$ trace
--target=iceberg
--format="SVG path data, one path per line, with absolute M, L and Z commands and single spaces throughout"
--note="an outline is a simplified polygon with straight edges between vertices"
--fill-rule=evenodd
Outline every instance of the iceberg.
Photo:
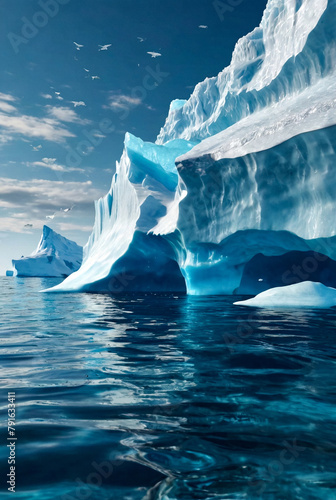
M 296 284 L 283 287 L 273 288 L 266 291 L 249 300 L 235 302 L 233 305 L 266 308 L 296 308 L 300 307 L 319 308 L 328 308 L 336 306 L 336 289 L 328 287 L 320 283 L 308 282 L 303 282 Z
M 266 258 L 281 258 L 282 274 L 273 279 L 269 276 L 259 276 L 256 269 L 247 290 L 254 293 L 277 284 L 285 286 L 297 281 L 320 281 L 327 285 L 335 283 L 325 276 L 331 273 L 336 259 L 336 182 L 334 165 L 336 160 L 336 0 L 269 0 L 259 27 L 237 42 L 230 65 L 218 75 L 198 84 L 188 100 L 177 99 L 171 104 L 166 122 L 153 144 L 126 133 L 124 150 L 107 195 L 96 203 L 96 217 L 93 232 L 84 250 L 83 264 L 80 269 L 51 291 L 115 292 L 130 291 L 177 291 L 192 294 L 232 294 L 243 290 L 257 255 L 262 254 Z M 329 260 L 304 278 L 297 276 L 290 282 L 282 277 L 295 266 L 306 266 L 311 252 Z
M 180 234 L 175 233 L 178 215 L 178 174 L 175 167 L 175 158 L 193 147 L 195 143 L 179 139 L 171 141 L 164 145 L 160 145 L 144 142 L 131 134 L 126 134 L 124 152 L 116 170 L 109 193 L 95 204 L 96 216 L 94 230 L 84 250 L 83 264 L 80 269 L 61 284 L 51 289 L 51 291 L 80 291 L 110 293 L 118 293 L 124 291 L 163 291 L 186 292 L 185 281 L 178 263 L 179 255 L 183 253 L 183 245 Z M 160 225 L 160 231 L 155 231 L 156 225 Z
M 61 277 L 65 278 L 80 268 L 82 262 L 83 252 L 83 248 L 72 241 L 62 236 L 47 226 L 44 226 L 41 238 L 37 248 L 29 257 L 23 257 L 17 260 L 12 260 L 13 270 L 14 276 L 23 277 Z

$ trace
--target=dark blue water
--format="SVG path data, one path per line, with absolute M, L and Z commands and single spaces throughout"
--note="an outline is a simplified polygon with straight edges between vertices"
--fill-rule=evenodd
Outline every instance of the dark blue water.
M 336 310 L 267 311 L 233 307 L 233 297 L 192 297 L 169 295 L 115 297 L 83 294 L 42 294 L 38 291 L 55 284 L 58 280 L 0 278 L 1 394 L 2 436 L 7 439 L 6 416 L 8 391 L 15 391 L 17 408 L 16 499 L 140 500 L 237 499 L 336 499 Z M 6 497 L 7 449 L 3 445 L 0 458 L 2 498 Z

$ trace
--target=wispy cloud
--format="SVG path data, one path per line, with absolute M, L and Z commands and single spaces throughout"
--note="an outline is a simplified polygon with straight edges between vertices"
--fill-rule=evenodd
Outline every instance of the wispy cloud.
M 0 111 L 2 111 L 8 113 L 12 113 L 17 111 L 16 107 L 12 104 L 15 100 L 16 99 L 12 96 L 8 94 L 0 93 Z
M 57 163 L 55 158 L 43 158 L 42 161 L 37 161 L 30 164 L 33 166 L 37 166 L 47 168 L 53 171 L 58 171 L 62 172 L 71 171 L 84 172 L 84 170 L 83 169 L 66 167 Z
M 0 126 L 2 130 L 10 134 L 14 133 L 23 135 L 27 137 L 39 137 L 54 142 L 61 142 L 67 137 L 75 137 L 75 135 L 61 125 L 59 121 L 46 118 L 39 118 L 27 115 L 16 115 L 16 116 L 5 114 L 0 111 Z
M 90 123 L 90 121 L 85 119 L 80 118 L 74 110 L 68 107 L 64 107 L 50 106 L 48 104 L 47 109 L 49 115 L 58 120 L 63 122 L 74 123 L 86 124 Z
M 5 94 L 0 92 L 0 100 L 9 101 L 15 102 L 14 101 L 16 100 L 13 96 L 9 94 Z
M 13 134 L 19 134 L 31 138 L 39 138 L 48 140 L 54 142 L 61 142 L 68 137 L 75 137 L 75 135 L 66 128 L 61 122 L 68 121 L 82 123 L 77 115 L 70 117 L 72 119 L 66 120 L 62 119 L 48 109 L 50 116 L 44 117 L 36 117 L 20 113 L 19 109 L 12 103 L 17 103 L 17 99 L 13 95 L 0 93 L 0 143 L 8 142 L 8 138 L 12 138 Z M 47 107 L 53 109 L 52 105 Z
M 92 226 L 87 226 L 89 225 L 83 226 L 79 224 L 78 224 L 63 222 L 59 222 L 58 226 L 60 231 L 62 232 L 69 231 L 83 231 L 88 232 L 92 231 Z
M 109 96 L 108 101 L 108 105 L 104 108 L 109 108 L 116 111 L 120 110 L 124 110 L 139 106 L 143 103 L 141 99 L 137 97 L 133 97 L 125 94 L 119 94 L 111 93 Z
M 72 168 L 64 166 L 58 163 L 56 158 L 49 158 L 45 157 L 40 161 L 30 162 L 25 164 L 28 166 L 42 167 L 47 168 L 53 171 L 66 172 L 74 172 L 72 171 L 81 172 L 85 172 L 85 170 L 78 168 Z
M 65 170 L 65 168 L 63 166 L 56 163 L 56 158 L 43 158 L 42 161 L 38 161 L 28 164 L 29 165 L 37 166 L 41 166 L 49 169 L 55 171 L 60 171 L 64 172 Z
M 7 113 L 11 113 L 16 111 L 16 108 L 12 105 L 10 104 L 6 101 L 1 101 L 0 99 L 0 110 Z
M 91 181 L 83 182 L 69 182 L 34 179 L 25 181 L 9 178 L 0 178 L 0 231 L 6 231 L 18 233 L 26 232 L 25 224 L 33 224 L 34 228 L 42 227 L 46 220 L 46 215 L 57 212 L 59 216 L 54 220 L 59 230 L 62 224 L 63 230 L 80 230 L 85 231 L 89 230 L 88 219 L 93 221 L 94 207 L 94 200 L 102 196 L 104 192 L 93 187 Z M 71 219 L 69 220 L 70 215 L 60 210 L 75 204 L 76 208 L 71 214 Z M 3 218 L 1 216 L 1 209 L 5 209 Z M 82 219 L 86 224 L 81 224 Z
M 54 97 L 50 94 L 41 94 L 41 97 L 45 99 L 49 99 L 48 100 L 53 98 Z

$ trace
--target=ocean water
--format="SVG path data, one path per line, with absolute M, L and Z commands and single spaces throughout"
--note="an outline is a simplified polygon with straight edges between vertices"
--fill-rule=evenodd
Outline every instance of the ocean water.
M 56 284 L 59 280 L 0 278 L 1 398 L 1 434 L 7 443 L 7 391 L 16 393 L 16 499 L 105 500 L 274 499 L 327 500 L 336 498 L 336 310 L 257 310 L 232 306 L 235 297 L 190 297 L 179 295 L 114 296 L 83 294 L 41 294 L 40 290 Z M 1 498 L 7 498 L 8 448 L 2 445 L 0 454 Z

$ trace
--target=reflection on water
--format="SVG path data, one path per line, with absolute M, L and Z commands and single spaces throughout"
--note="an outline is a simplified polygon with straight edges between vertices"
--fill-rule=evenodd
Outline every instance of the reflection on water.
M 0 278 L 1 395 L 1 411 L 6 412 L 7 390 L 16 391 L 17 405 L 17 499 L 128 499 L 132 500 L 245 499 L 333 499 L 336 486 L 335 399 L 335 310 L 268 311 L 234 307 L 232 297 L 190 297 L 175 295 L 118 296 L 79 294 L 40 294 L 39 290 L 52 286 L 57 280 Z M 7 473 L 7 451 L 4 447 L 1 451 L 0 466 L 3 478 Z

